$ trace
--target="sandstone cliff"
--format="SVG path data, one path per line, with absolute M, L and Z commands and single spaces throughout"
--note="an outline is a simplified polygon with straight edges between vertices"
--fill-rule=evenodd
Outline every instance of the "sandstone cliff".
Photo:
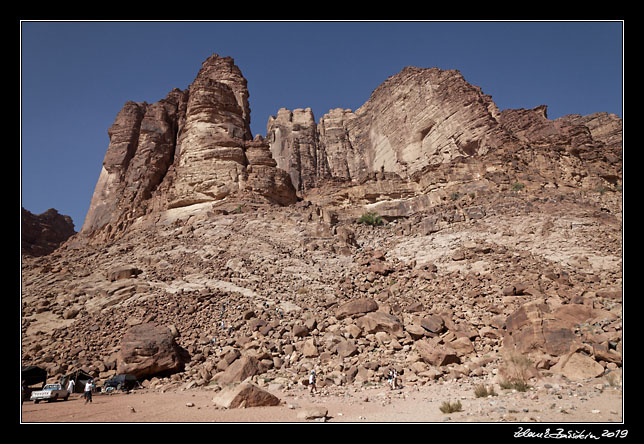
M 621 118 L 603 113 L 587 116 L 572 115 L 553 120 L 548 119 L 546 106 L 500 112 L 491 97 L 466 81 L 458 71 L 407 67 L 375 89 L 367 102 L 355 111 L 337 108 L 323 115 L 317 124 L 310 108 L 292 110 L 280 109 L 267 123 L 267 139 L 251 137 L 249 95 L 246 80 L 232 58 L 213 55 L 204 61 L 198 75 L 186 91 L 175 89 L 155 104 L 127 102 L 108 131 L 110 142 L 82 232 L 114 238 L 141 216 L 165 210 L 221 200 L 229 196 L 254 195 L 273 203 L 288 205 L 297 201 L 296 190 L 302 193 L 328 183 L 345 183 L 355 202 L 374 202 L 384 199 L 416 198 L 403 206 L 427 209 L 428 193 L 440 186 L 471 177 L 479 179 L 475 187 L 523 182 L 539 187 L 580 186 L 592 189 L 618 185 L 621 174 Z M 377 179 L 378 185 L 364 183 Z
M 453 160 L 458 157 L 480 155 L 514 142 L 514 138 L 503 130 L 498 120 L 500 113 L 490 97 L 482 93 L 480 89 L 467 83 L 458 71 L 407 67 L 400 73 L 389 78 L 373 92 L 369 100 L 355 112 L 339 108 L 331 110 L 321 118 L 316 128 L 310 110 L 280 110 L 277 117 L 270 117 L 267 128 L 268 137 L 279 167 L 291 171 L 295 168 L 297 172 L 291 174 L 306 178 L 303 184 L 314 184 L 313 178 L 337 178 L 345 180 L 361 180 L 373 172 L 390 172 L 406 179 L 411 179 L 428 167 L 436 166 Z M 307 115 L 306 125 L 298 120 L 289 116 Z M 297 159 L 316 159 L 315 163 L 297 161 Z M 306 142 L 301 142 L 304 131 Z
M 458 71 L 407 67 L 398 74 L 390 77 L 373 92 L 369 100 L 355 112 L 347 109 L 333 109 L 321 117 L 316 126 L 311 109 L 280 109 L 276 117 L 268 118 L 267 136 L 278 167 L 287 170 L 299 190 L 315 187 L 329 179 L 359 183 L 378 174 L 417 183 L 434 182 L 438 166 L 447 172 L 459 163 L 479 164 L 477 174 L 488 174 L 499 161 L 515 164 L 530 163 L 538 156 L 540 164 L 530 167 L 534 174 L 543 174 L 545 182 L 568 184 L 583 179 L 591 186 L 601 186 L 601 178 L 615 184 L 621 161 L 621 120 L 617 116 L 601 113 L 588 116 L 567 116 L 554 120 L 547 119 L 547 108 L 543 105 L 530 110 L 507 110 L 500 112 L 492 99 L 477 87 L 469 84 Z M 603 158 L 604 162 L 599 169 L 589 163 Z M 575 170 L 565 178 L 564 170 Z
M 193 83 L 184 91 L 174 89 L 165 98 L 154 104 L 127 102 L 108 131 L 110 142 L 103 162 L 103 166 L 81 232 L 87 235 L 98 231 L 110 237 L 122 231 L 137 218 L 151 212 L 222 199 L 231 194 L 241 192 L 253 192 L 279 204 L 288 204 L 296 201 L 295 191 L 285 172 L 275 168 L 274 162 L 258 159 L 271 156 L 268 147 L 261 137 L 252 140 L 250 128 L 250 111 L 246 81 L 232 58 L 213 55 L 203 62 L 202 67 Z M 255 153 L 247 157 L 247 149 Z

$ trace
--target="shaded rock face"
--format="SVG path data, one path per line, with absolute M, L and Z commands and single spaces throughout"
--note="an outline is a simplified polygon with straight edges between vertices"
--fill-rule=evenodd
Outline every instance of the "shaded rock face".
M 108 131 L 110 142 L 82 230 L 86 235 L 100 230 L 110 238 L 122 231 L 136 218 L 152 212 L 221 199 L 233 193 L 253 192 L 279 204 L 289 204 L 296 201 L 295 192 L 287 174 L 276 169 L 268 148 L 261 137 L 253 141 L 250 129 L 250 111 L 246 81 L 232 58 L 213 55 L 203 62 L 202 67 L 193 83 L 184 91 L 174 89 L 162 100 L 154 104 L 127 102 Z M 247 148 L 253 151 L 249 159 L 246 154 Z
M 164 179 L 175 157 L 175 141 L 180 117 L 184 112 L 187 93 L 175 89 L 164 99 L 152 105 L 144 103 L 127 102 L 108 131 L 110 142 L 104 159 L 102 169 L 81 232 L 90 233 L 107 225 L 110 231 L 124 221 L 145 214 L 152 193 Z
M 74 225 L 71 217 L 59 214 L 56 209 L 50 209 L 40 215 L 35 215 L 22 207 L 21 226 L 21 249 L 23 255 L 38 256 L 46 255 L 52 252 L 70 237 L 75 234 Z
M 267 126 L 268 141 L 274 158 L 278 167 L 288 172 L 295 189 L 302 190 L 316 186 L 320 180 L 333 177 L 328 165 L 328 158 L 319 140 L 317 125 L 316 126 L 311 108 L 291 110 L 283 108 L 278 111 L 277 117 L 271 116 Z

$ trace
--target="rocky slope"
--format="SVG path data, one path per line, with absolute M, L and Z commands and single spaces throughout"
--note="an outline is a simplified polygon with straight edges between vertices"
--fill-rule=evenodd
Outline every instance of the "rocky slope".
M 622 364 L 622 265 L 621 120 L 608 114 L 547 119 L 546 108 L 498 111 L 492 100 L 454 71 L 408 68 L 387 80 L 358 111 L 333 110 L 316 125 L 310 110 L 281 110 L 269 121 L 267 139 L 250 137 L 246 83 L 231 59 L 212 56 L 187 91 L 175 90 L 155 105 L 127 103 L 110 130 L 110 145 L 83 230 L 49 256 L 22 259 L 22 361 L 46 367 L 52 380 L 80 367 L 101 381 L 121 371 L 136 373 L 151 388 L 224 384 L 250 378 L 291 386 L 303 383 L 311 369 L 317 370 L 322 387 L 380 382 L 390 367 L 396 367 L 407 386 L 461 378 L 492 382 L 551 373 L 575 380 L 602 377 L 619 384 Z M 378 227 L 355 222 L 364 212 L 378 213 L 386 223 Z

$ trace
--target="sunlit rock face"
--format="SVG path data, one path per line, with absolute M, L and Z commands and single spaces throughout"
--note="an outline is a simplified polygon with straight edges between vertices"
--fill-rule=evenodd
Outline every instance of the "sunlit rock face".
M 500 114 L 494 102 L 478 88 L 467 83 L 458 71 L 407 67 L 398 74 L 389 78 L 373 92 L 369 100 L 355 112 L 341 108 L 333 109 L 320 118 L 319 125 L 315 125 L 310 109 L 292 111 L 281 109 L 277 116 L 269 119 L 267 135 L 279 167 L 285 169 L 306 188 L 320 179 L 331 178 L 360 181 L 375 172 L 390 172 L 409 179 L 425 169 L 449 162 L 460 156 L 476 156 L 513 142 L 514 138 L 503 129 L 498 120 Z
M 198 75 L 187 90 L 173 89 L 167 97 L 154 104 L 127 102 L 108 131 L 110 141 L 99 177 L 82 230 L 84 234 L 102 235 L 112 238 L 129 226 L 135 219 L 146 214 L 199 203 L 220 200 L 234 193 L 252 192 L 278 204 L 288 204 L 296 201 L 296 195 L 287 173 L 276 170 L 268 145 L 261 137 L 253 140 L 250 129 L 249 95 L 246 80 L 232 58 L 213 55 L 204 61 Z

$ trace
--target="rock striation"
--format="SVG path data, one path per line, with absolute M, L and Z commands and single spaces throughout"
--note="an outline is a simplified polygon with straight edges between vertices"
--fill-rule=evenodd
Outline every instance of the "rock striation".
M 98 231 L 110 237 L 120 233 L 138 217 L 153 212 L 222 199 L 234 193 L 247 192 L 255 193 L 279 204 L 290 204 L 296 201 L 295 191 L 286 173 L 275 168 L 275 162 L 271 161 L 269 147 L 260 136 L 253 140 L 251 134 L 247 82 L 232 58 L 213 55 L 204 61 L 196 78 L 187 90 L 174 89 L 165 98 L 154 104 L 127 102 L 108 131 L 110 142 L 103 162 L 103 166 L 81 232 L 89 235 Z
M 291 172 L 292 177 L 300 176 L 304 185 L 316 183 L 314 179 L 334 178 L 358 181 L 375 172 L 388 172 L 409 179 L 429 168 L 451 161 L 458 157 L 480 155 L 514 142 L 514 138 L 500 127 L 499 119 L 500 113 L 493 101 L 478 88 L 467 83 L 458 71 L 407 67 L 402 72 L 389 78 L 373 92 L 369 100 L 355 112 L 340 108 L 331 110 L 321 118 L 316 128 L 310 109 L 290 111 L 281 108 L 277 116 L 269 119 L 267 133 L 279 167 Z M 307 119 L 297 118 L 304 115 Z

